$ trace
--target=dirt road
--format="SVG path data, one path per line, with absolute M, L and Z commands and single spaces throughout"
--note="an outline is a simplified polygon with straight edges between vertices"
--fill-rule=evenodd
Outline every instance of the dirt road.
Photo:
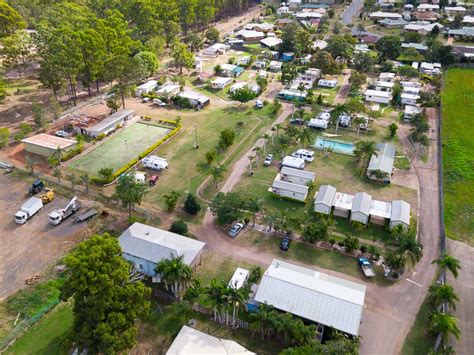
M 259 5 L 254 7 L 246 10 L 244 14 L 220 21 L 214 25 L 218 29 L 220 33 L 221 37 L 224 37 L 241 25 L 250 22 L 254 18 L 258 16 L 262 11 Z
M 344 104 L 350 89 L 350 84 L 349 79 L 351 75 L 350 71 L 347 71 L 344 75 L 343 83 L 334 100 L 333 105 L 335 106 L 339 104 Z
M 421 199 L 420 206 L 430 206 L 422 209 L 419 218 L 419 239 L 424 244 L 423 256 L 421 260 L 413 271 L 406 275 L 397 283 L 389 287 L 383 287 L 372 284 L 367 284 L 366 305 L 361 326 L 360 334 L 362 338 L 361 353 L 373 355 L 386 354 L 398 354 L 408 332 L 435 274 L 435 268 L 430 262 L 438 256 L 438 251 L 439 221 L 438 179 L 437 148 L 433 147 L 426 163 L 413 158 L 412 162 L 420 184 Z M 213 216 L 208 209 L 201 226 L 196 227 L 195 233 L 202 241 L 206 242 L 209 248 L 221 254 L 265 266 L 270 264 L 274 256 L 252 248 L 240 246 L 235 240 L 228 238 L 226 234 L 215 225 Z M 245 155 L 234 166 L 229 179 L 223 186 L 221 191 L 231 191 L 246 170 L 248 160 Z M 428 110 L 431 126 L 436 129 L 430 133 L 432 139 L 436 139 L 437 129 L 436 110 Z M 362 283 L 363 279 L 356 279 L 347 275 L 327 270 L 320 269 L 325 272 L 342 278 Z M 400 138 L 406 145 L 409 129 L 399 129 Z M 300 264 L 298 261 L 291 261 Z

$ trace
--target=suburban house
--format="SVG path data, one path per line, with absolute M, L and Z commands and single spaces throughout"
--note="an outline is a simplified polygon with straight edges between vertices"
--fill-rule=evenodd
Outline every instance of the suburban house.
M 444 28 L 444 26 L 436 22 L 437 23 L 431 23 L 423 21 L 419 22 L 410 23 L 404 27 L 404 30 L 408 32 L 415 32 L 424 35 L 430 34 L 436 26 L 440 30 Z
M 275 28 L 275 25 L 271 23 L 265 22 L 261 22 L 263 23 L 250 23 L 245 26 L 245 29 L 249 30 L 253 30 L 260 31 L 265 33 L 271 31 Z
M 392 229 L 398 225 L 402 225 L 406 229 L 408 229 L 410 225 L 410 204 L 402 200 L 393 200 L 391 206 L 391 213 L 390 217 L 389 228 Z
M 421 4 L 417 7 L 417 11 L 423 12 L 428 11 L 438 12 L 439 10 L 439 5 L 424 3 L 426 4 Z
M 77 140 L 68 139 L 47 134 L 43 133 L 22 139 L 22 142 L 24 146 L 24 150 L 29 153 L 42 156 L 48 158 L 59 154 L 64 154 L 73 149 L 77 146 Z
M 178 94 L 181 90 L 181 89 L 180 85 L 176 84 L 166 84 L 162 86 L 156 91 L 156 93 L 159 97 L 170 98 Z
M 461 6 L 447 6 L 443 8 L 446 13 L 447 14 L 451 16 L 462 15 L 465 13 L 466 13 L 467 9 L 465 7 Z
M 80 116 L 75 116 L 71 117 L 69 121 L 64 125 L 64 130 L 68 131 L 72 129 L 73 133 L 87 135 L 87 130 L 90 126 L 91 127 L 100 122 L 100 121 L 101 120 L 96 117 L 83 114 L 78 115 Z
M 159 83 L 155 80 L 151 80 L 146 82 L 145 83 L 138 86 L 137 87 L 135 91 L 135 96 L 138 97 L 139 97 L 144 94 L 147 94 L 153 91 L 157 88 L 158 84 Z
M 379 81 L 393 82 L 395 79 L 396 75 L 395 73 L 387 72 L 383 72 L 379 74 Z
M 236 35 L 237 37 L 242 39 L 243 40 L 247 43 L 258 43 L 261 39 L 265 38 L 265 34 L 263 32 L 252 30 L 244 30 L 237 31 Z
M 351 222 L 355 221 L 363 224 L 367 224 L 370 216 L 370 208 L 372 200 L 372 196 L 364 192 L 357 192 L 354 196 L 350 217 Z
M 220 75 L 224 77 L 236 77 L 240 75 L 244 70 L 245 69 L 236 65 L 230 64 L 223 64 L 221 65 L 220 66 Z
M 388 28 L 402 28 L 409 23 L 403 19 L 396 19 L 384 18 L 383 20 L 379 20 L 378 23 L 382 26 Z
M 204 49 L 203 54 L 207 56 L 218 56 L 218 55 L 226 53 L 229 49 L 229 46 L 221 43 L 216 43 Z
M 390 92 L 384 91 L 370 90 L 366 90 L 364 94 L 365 95 L 365 99 L 366 101 L 380 103 L 385 104 L 389 104 L 392 99 L 392 95 Z
M 410 105 L 406 105 L 404 111 L 404 119 L 405 121 L 409 121 L 415 116 L 422 113 L 422 109 L 419 107 Z
M 318 39 L 314 41 L 312 47 L 314 50 L 321 49 L 321 50 L 326 48 L 328 44 L 326 41 Z
M 120 110 L 109 116 L 100 122 L 86 129 L 87 136 L 96 137 L 102 134 L 107 135 L 118 127 L 122 126 L 124 122 L 133 119 L 134 110 L 127 109 Z
M 248 85 L 250 84 L 246 82 L 239 82 L 234 84 L 230 87 L 229 92 L 230 94 L 234 94 L 237 91 L 243 88 L 248 87 L 249 87 L 252 92 L 256 94 L 258 94 L 261 90 L 260 86 L 257 84 Z
M 229 85 L 233 82 L 233 78 L 229 77 L 218 77 L 211 81 L 211 87 L 214 89 L 222 89 Z
M 313 270 L 282 261 L 274 259 L 264 274 L 255 294 L 254 301 L 260 304 L 266 303 L 283 312 L 287 312 L 302 318 L 304 321 L 318 324 L 322 333 L 325 325 L 350 335 L 358 336 L 364 305 L 366 286 Z
M 331 213 L 334 199 L 336 194 L 336 188 L 331 185 L 322 185 L 315 195 L 314 207 L 314 211 L 320 213 L 328 215 Z
M 420 98 L 420 96 L 416 94 L 406 92 L 405 90 L 401 95 L 401 104 L 404 105 L 410 105 L 415 106 Z
M 251 57 L 249 56 L 245 56 L 237 59 L 236 64 L 239 66 L 246 66 L 250 63 L 251 59 Z
M 135 265 L 138 271 L 150 277 L 153 277 L 155 281 L 160 282 L 160 277 L 155 271 L 156 265 L 163 260 L 183 256 L 183 263 L 194 268 L 201 262 L 201 256 L 205 243 L 164 230 L 136 222 L 123 232 L 119 238 L 119 243 L 122 249 L 123 257 Z
M 282 39 L 281 39 L 277 37 L 267 37 L 261 40 L 260 41 L 261 45 L 267 48 L 274 49 L 278 48 L 281 43 L 282 43 Z
M 382 91 L 391 92 L 395 84 L 394 82 L 386 81 L 375 81 L 372 85 L 376 91 Z
M 280 172 L 275 178 L 270 189 L 271 192 L 280 196 L 300 201 L 305 201 L 308 195 L 309 189 L 309 185 L 314 181 L 315 173 L 298 169 L 291 168 L 287 166 L 283 166 Z
M 402 19 L 402 15 L 397 13 L 389 12 L 384 12 L 378 11 L 370 14 L 369 16 L 371 20 L 375 20 L 392 19 L 396 20 L 401 19 Z
M 425 52 L 428 50 L 428 46 L 418 43 L 402 43 L 401 46 L 403 49 L 412 48 L 413 48 L 420 52 Z
M 191 355 L 195 354 L 224 355 L 254 355 L 256 354 L 246 349 L 236 342 L 235 341 L 218 338 L 184 325 L 181 329 L 168 350 L 167 350 L 166 355 Z
M 349 218 L 350 215 L 350 220 L 366 224 L 370 221 L 372 223 L 382 225 L 388 225 L 390 229 L 394 228 L 397 224 L 402 224 L 405 228 L 409 228 L 410 224 L 410 204 L 402 200 L 396 200 L 389 202 L 381 201 L 373 199 L 370 195 L 364 192 L 359 192 L 354 195 L 337 192 L 335 187 L 328 185 L 322 185 L 315 196 L 314 211 L 321 214 L 330 215 L 332 210 L 334 216 Z
M 470 27 L 463 27 L 459 29 L 451 29 L 448 31 L 448 35 L 449 37 L 470 39 L 474 38 L 474 26 Z
M 436 21 L 438 20 L 439 16 L 437 13 L 430 11 L 423 11 L 425 12 L 419 11 L 415 11 L 410 14 L 411 19 L 417 21 L 435 22 Z
M 419 69 L 420 73 L 430 75 L 436 75 L 441 73 L 441 64 L 439 63 L 434 63 L 422 62 L 420 65 Z
M 190 103 L 193 107 L 202 108 L 210 104 L 210 99 L 206 96 L 198 92 L 190 90 L 185 90 L 187 91 L 180 92 L 178 95 L 180 98 L 189 100 Z
M 392 176 L 396 152 L 396 146 L 390 143 L 378 143 L 377 146 L 377 151 L 371 156 L 367 170 L 367 177 L 372 180 L 382 181 L 388 183 L 390 182 L 391 174 Z M 377 172 L 381 172 L 385 174 L 385 178 L 381 179 L 377 176 Z

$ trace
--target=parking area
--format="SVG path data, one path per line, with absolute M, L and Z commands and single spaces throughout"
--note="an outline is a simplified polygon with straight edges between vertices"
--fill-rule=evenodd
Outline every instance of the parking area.
M 0 184 L 2 193 L 0 195 L 0 220 L 2 224 L 0 235 L 0 301 L 18 289 L 25 286 L 25 280 L 43 271 L 64 255 L 79 241 L 84 237 L 87 224 L 75 224 L 72 217 L 58 226 L 53 226 L 48 223 L 48 215 L 52 210 L 64 207 L 69 200 L 57 195 L 54 201 L 44 206 L 40 212 L 32 217 L 30 221 L 23 225 L 16 224 L 13 217 L 16 212 L 27 199 L 28 183 L 9 175 L 5 175 L 0 170 Z

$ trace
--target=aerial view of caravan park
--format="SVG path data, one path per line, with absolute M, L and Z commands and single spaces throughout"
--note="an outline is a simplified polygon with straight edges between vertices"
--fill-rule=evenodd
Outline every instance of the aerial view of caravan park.
M 0 354 L 16 355 L 472 355 L 474 349 L 474 1 L 466 0 L 0 0 L 0 350 Z

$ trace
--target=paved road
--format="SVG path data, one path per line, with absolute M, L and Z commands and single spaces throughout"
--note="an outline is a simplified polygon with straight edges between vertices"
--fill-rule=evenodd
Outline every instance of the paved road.
M 350 89 L 350 85 L 351 85 L 349 81 L 351 74 L 350 70 L 349 71 L 348 69 L 344 75 L 343 83 L 334 100 L 333 105 L 334 106 L 344 103 L 346 99 Z
M 421 214 L 419 218 L 419 237 L 424 246 L 424 254 L 416 269 L 397 283 L 389 287 L 383 287 L 367 283 L 366 306 L 361 327 L 362 344 L 361 349 L 361 354 L 398 354 L 408 332 L 435 274 L 435 268 L 430 262 L 438 256 L 438 249 L 439 223 L 434 222 L 439 220 L 438 180 L 437 149 L 432 147 L 427 163 L 414 159 L 412 163 L 419 180 L 421 196 L 420 206 L 429 206 L 429 208 L 421 208 Z M 202 226 L 195 226 L 193 232 L 213 250 L 223 255 L 265 266 L 270 264 L 274 256 L 250 247 L 243 247 L 235 240 L 228 238 L 226 234 L 215 225 L 213 216 L 208 209 L 205 215 Z M 223 185 L 221 191 L 230 191 L 237 183 L 239 179 L 246 170 L 248 162 L 246 155 L 234 165 L 230 181 Z M 437 129 L 436 110 L 428 110 L 431 125 L 436 130 L 430 133 L 432 139 L 436 139 Z M 342 278 L 358 282 L 365 282 L 362 278 L 358 279 L 347 275 L 332 271 L 320 269 L 325 272 Z M 409 127 L 402 127 L 399 131 L 400 138 L 406 145 Z M 291 261 L 303 265 L 297 261 Z
M 364 0 L 353 0 L 352 2 L 341 15 L 341 20 L 343 24 L 347 26 L 348 25 L 352 23 L 352 21 L 353 17 L 358 15 L 363 5 Z

